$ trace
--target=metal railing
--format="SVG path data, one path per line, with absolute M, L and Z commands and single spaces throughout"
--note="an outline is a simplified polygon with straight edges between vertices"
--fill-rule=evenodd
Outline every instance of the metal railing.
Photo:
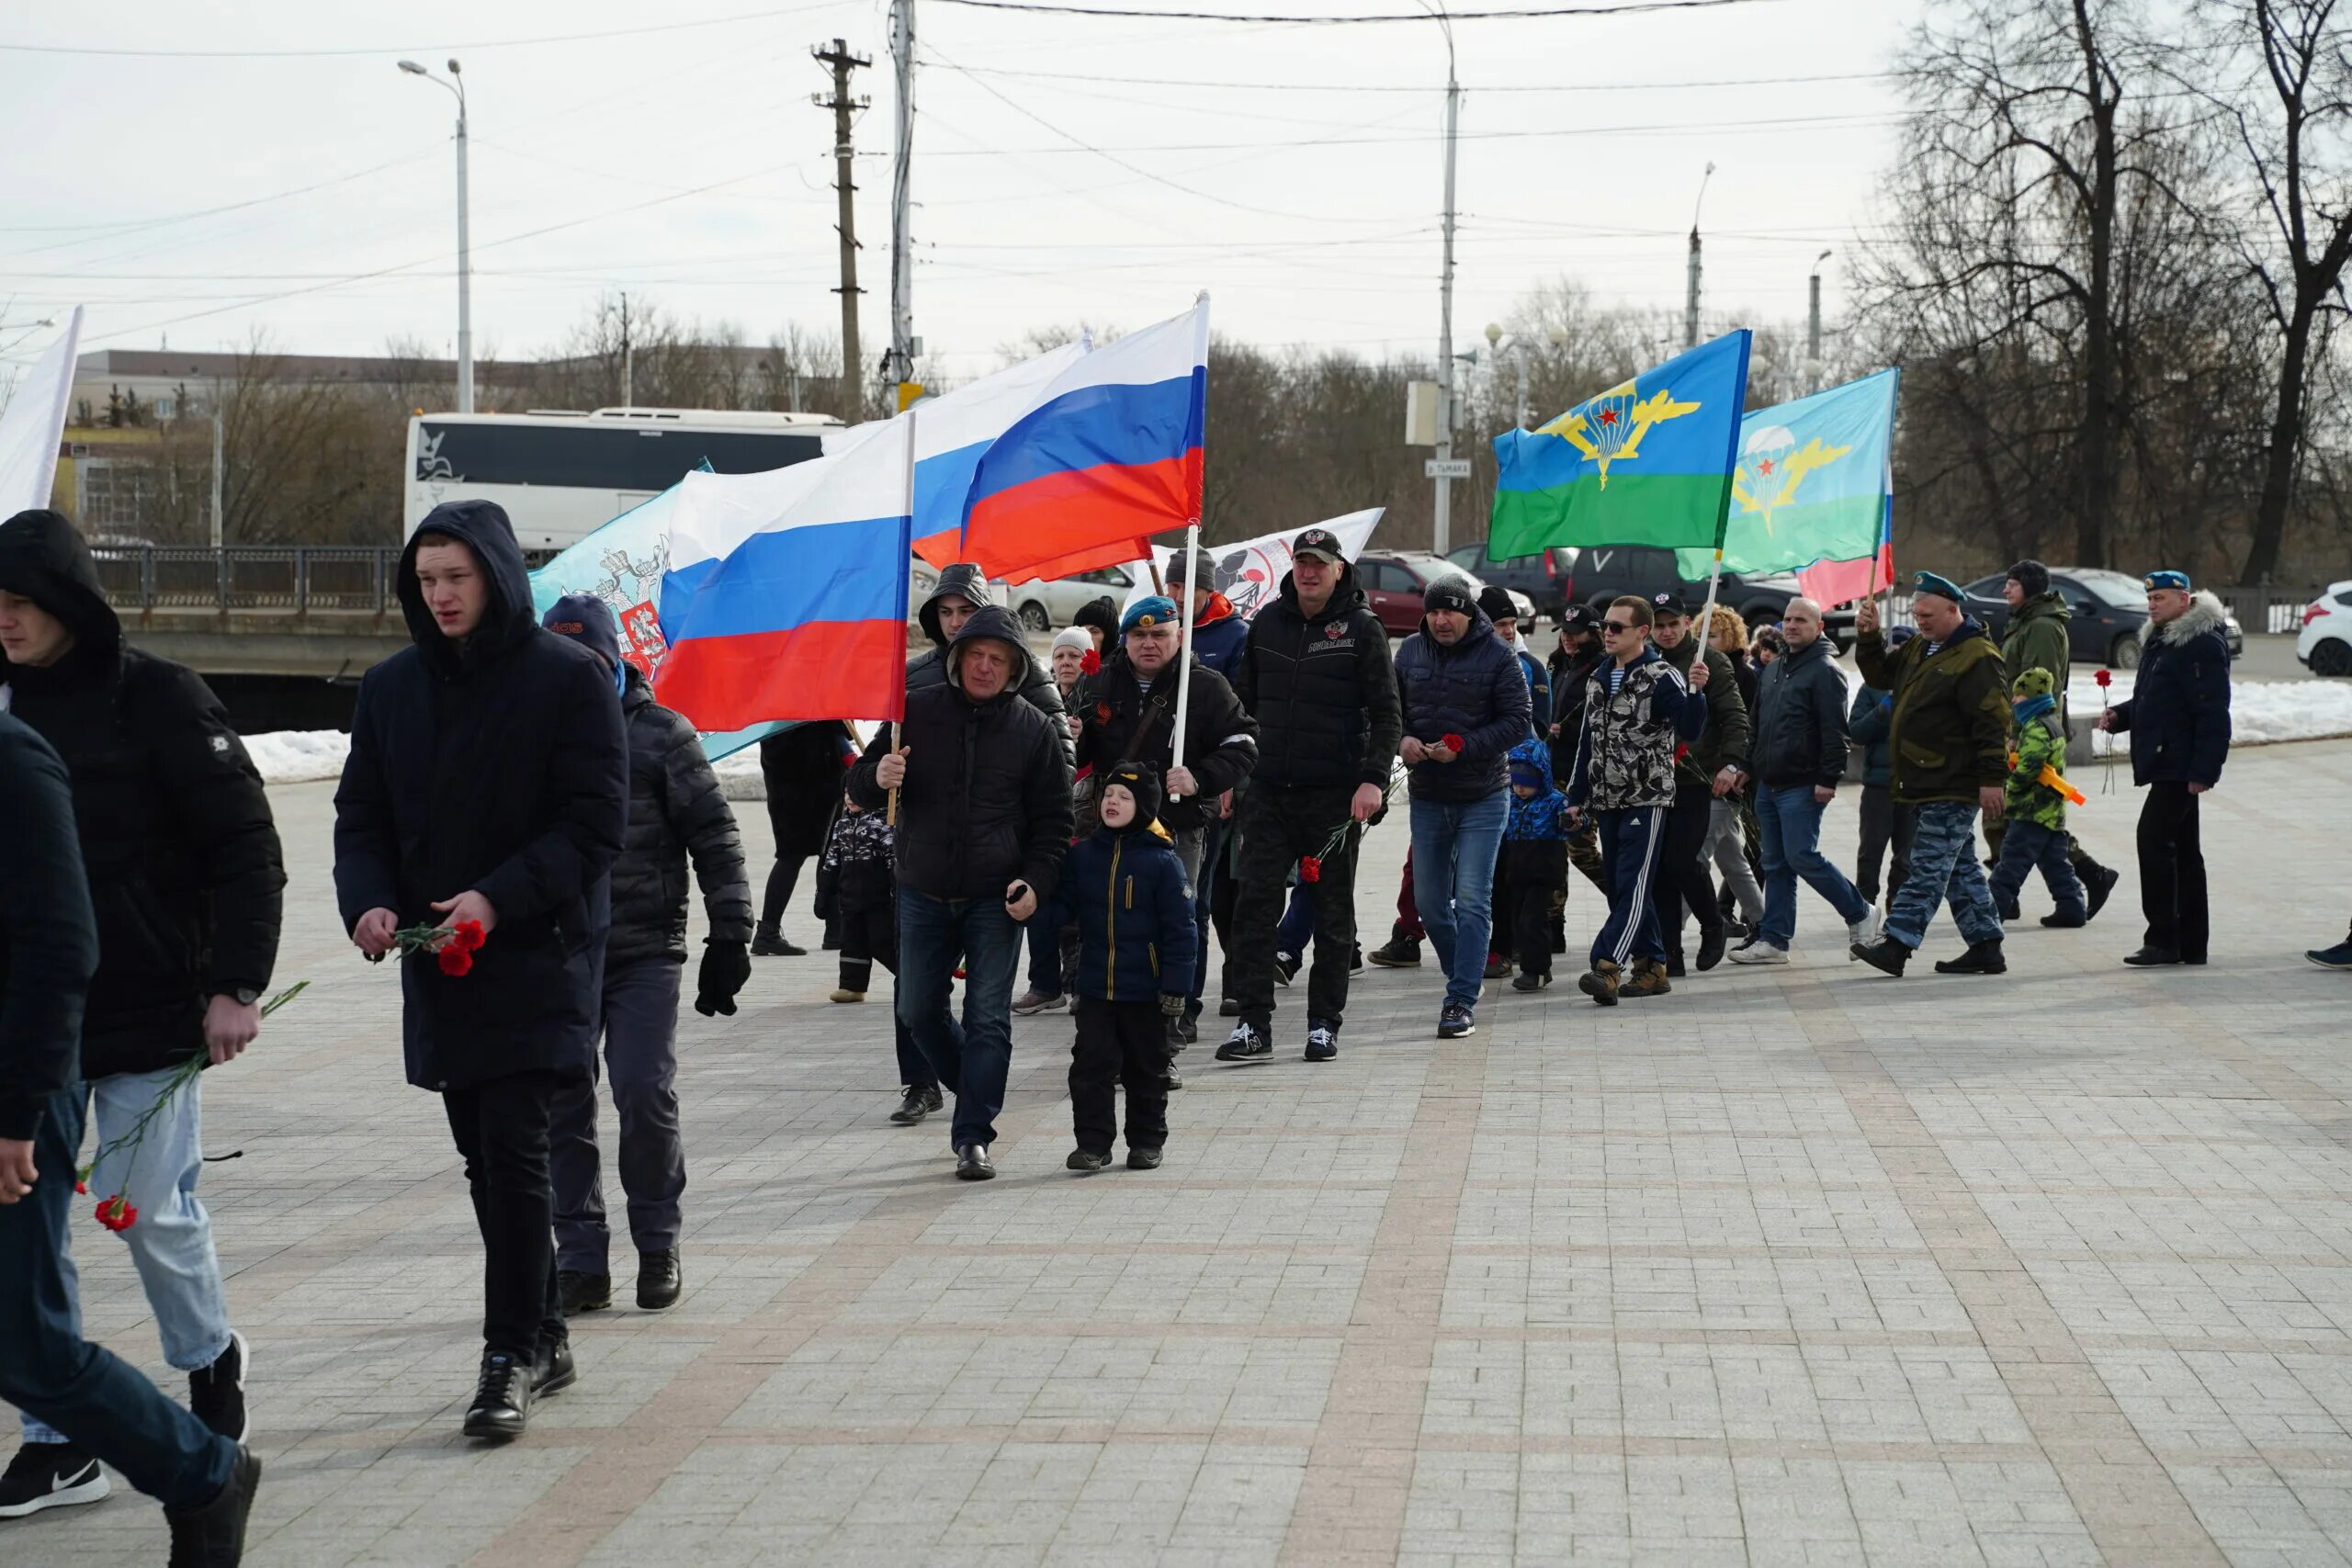
M 102 590 L 118 610 L 205 612 L 249 611 L 382 615 L 397 609 L 393 576 L 401 551 L 396 547 L 101 547 L 92 551 Z

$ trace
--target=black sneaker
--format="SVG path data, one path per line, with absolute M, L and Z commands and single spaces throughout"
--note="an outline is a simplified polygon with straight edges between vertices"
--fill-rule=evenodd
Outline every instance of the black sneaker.
M 1849 948 L 1851 957 L 1864 962 L 1892 976 L 1901 977 L 1913 950 L 1889 935 L 1883 934 L 1872 942 L 1854 944 Z
M 2090 874 L 2083 876 L 2087 897 L 2086 921 L 2097 916 L 2120 880 L 2120 870 L 2104 866 L 2094 866 Z
M 1216 1051 L 1216 1059 L 1226 1062 L 1265 1059 L 1271 1056 L 1272 1048 L 1270 1040 L 1263 1031 L 1245 1021 L 1236 1027 L 1231 1035 Z
M 243 1388 L 249 1360 L 248 1345 L 242 1336 L 232 1332 L 230 1345 L 209 1367 L 189 1374 L 189 1410 L 211 1430 L 238 1443 L 243 1443 L 249 1435 L 250 1420 Z
M 95 1503 L 108 1495 L 110 1485 L 104 1470 L 96 1460 L 71 1442 L 25 1442 L 0 1476 L 0 1518 L 22 1517 L 52 1507 Z
M 2005 974 L 2007 968 L 2000 938 L 1970 944 L 1959 958 L 1937 962 L 1934 966 L 1935 972 L 1947 975 L 1963 975 L 1970 974 L 1996 975 Z
M 982 1180 L 992 1179 L 996 1174 L 986 1145 L 975 1144 L 960 1146 L 957 1151 L 957 1178 L 966 1180 Z
M 1131 1147 L 1126 1158 L 1126 1168 L 1135 1170 L 1147 1170 L 1159 1168 L 1162 1162 L 1162 1149 L 1154 1147 Z
M 2177 950 L 2151 945 L 2144 945 L 2121 960 L 2127 965 L 2144 967 L 2178 964 L 2185 961 Z
M 577 1368 L 567 1336 L 550 1340 L 543 1338 L 538 1356 L 532 1368 L 531 1391 L 534 1399 L 548 1396 L 571 1387 L 578 1380 Z
M 675 1304 L 683 1292 L 683 1270 L 681 1256 L 676 1248 L 670 1248 L 641 1253 L 636 1292 L 637 1303 L 640 1309 L 651 1311 L 664 1310 Z
M 894 1124 L 913 1125 L 921 1122 L 930 1113 L 940 1109 L 944 1102 L 939 1085 L 910 1085 L 905 1090 L 901 1105 L 888 1118 Z
M 1455 1039 L 1474 1033 L 1476 1030 L 1475 1016 L 1471 1008 L 1458 1004 L 1447 1004 L 1442 1010 L 1437 1032 L 1440 1039 Z
M 568 1318 L 586 1313 L 609 1309 L 612 1304 L 611 1279 L 609 1273 L 591 1273 L 578 1270 L 560 1269 L 558 1275 L 559 1303 L 562 1315 Z
M 1273 975 L 1276 985 L 1288 987 L 1302 965 L 1303 960 L 1299 955 L 1277 950 L 1275 955 Z
M 1418 967 L 1422 963 L 1419 942 L 1398 933 L 1387 943 L 1370 952 L 1366 956 L 1372 964 L 1387 968 Z
M 2040 924 L 2046 928 L 2058 929 L 2076 929 L 2086 925 L 2088 917 L 2085 912 L 2061 909 L 2041 918 Z
M 1552 981 L 1553 976 L 1549 974 L 1537 974 L 1522 972 L 1511 980 L 1512 989 L 1521 992 L 1533 992 L 1547 987 Z
M 1080 1147 L 1075 1149 L 1066 1157 L 1065 1168 L 1070 1171 L 1090 1174 L 1106 1168 L 1112 1160 L 1108 1151 L 1097 1152 Z
M 1310 1023 L 1305 1051 L 1305 1060 L 1311 1062 L 1323 1062 L 1334 1059 L 1338 1054 L 1339 1043 L 1339 1028 L 1329 1024 L 1317 1021 Z
M 243 1559 L 247 1523 L 262 1472 L 260 1460 L 240 1446 L 230 1476 L 216 1498 L 199 1508 L 187 1510 L 164 1510 L 170 1538 L 169 1568 L 234 1568 Z
M 521 1436 L 527 1427 L 535 1363 L 506 1351 L 485 1351 L 481 1362 L 477 1389 L 463 1420 L 462 1430 L 466 1437 L 503 1440 Z
M 756 931 L 750 949 L 751 953 L 755 956 L 802 956 L 808 950 L 792 943 L 777 931 L 761 930 Z

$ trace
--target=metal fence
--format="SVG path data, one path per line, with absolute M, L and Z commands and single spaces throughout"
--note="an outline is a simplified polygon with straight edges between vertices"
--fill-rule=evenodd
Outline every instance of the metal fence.
M 394 547 L 235 547 L 225 548 L 156 547 L 105 547 L 92 551 L 101 585 L 109 602 L 119 609 L 178 611 L 284 611 L 297 615 L 344 614 L 384 615 L 397 607 L 392 580 L 401 551 Z

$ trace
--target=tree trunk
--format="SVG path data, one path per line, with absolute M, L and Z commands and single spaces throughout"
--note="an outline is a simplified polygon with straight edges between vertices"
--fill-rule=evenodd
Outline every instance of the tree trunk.
M 2240 581 L 2248 583 L 2267 582 L 2278 568 L 2300 451 L 2307 390 L 2306 371 L 2314 313 L 2311 300 L 2299 289 L 2295 307 L 2283 333 L 2277 406 L 2271 424 L 2259 501 Z
M 2097 569 L 2107 565 L 2115 485 L 2118 422 L 2115 416 L 2115 348 L 2112 321 L 2112 273 L 2118 181 L 2115 129 L 2116 97 L 2109 96 L 2103 56 L 2086 0 L 2075 0 L 2075 7 L 2093 132 L 2087 213 L 2090 270 L 2085 353 L 2086 383 L 2080 452 L 2081 503 L 2077 515 L 2076 566 Z

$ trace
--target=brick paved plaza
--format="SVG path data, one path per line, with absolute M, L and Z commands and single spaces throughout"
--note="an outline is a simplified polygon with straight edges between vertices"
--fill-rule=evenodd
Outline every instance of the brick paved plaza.
M 1804 894 L 1796 964 L 1692 978 L 1671 998 L 1598 1011 L 1565 983 L 1534 1000 L 1491 985 L 1474 1038 L 1440 1044 L 1431 970 L 1359 979 L 1337 1064 L 1300 1062 L 1301 1013 L 1281 1015 L 1274 1064 L 1223 1069 L 1192 1051 L 1164 1170 L 1068 1175 L 1067 1014 L 1021 1021 L 995 1183 L 952 1181 L 944 1122 L 896 1129 L 887 998 L 832 1007 L 831 954 L 761 962 L 737 1019 L 684 1021 L 690 1294 L 665 1316 L 622 1307 L 575 1325 L 582 1376 L 511 1449 L 480 1449 L 456 1435 L 478 1355 L 479 1247 L 438 1105 L 401 1082 L 396 980 L 345 946 L 331 911 L 328 784 L 274 790 L 293 876 L 280 977 L 316 982 L 245 1061 L 208 1082 L 210 1198 L 236 1318 L 254 1344 L 254 1444 L 267 1466 L 249 1562 L 271 1564 L 944 1564 L 1313 1563 L 2323 1564 L 2352 1557 L 2352 980 L 2304 963 L 2352 914 L 2345 824 L 2352 742 L 2241 751 L 2205 812 L 2219 925 L 2210 970 L 2135 973 L 2114 962 L 2139 942 L 2134 876 L 2089 931 L 2016 934 L 2007 981 L 1874 977 L 1848 962 L 1827 907 Z M 107 1503 L 0 1526 L 6 1568 L 161 1562 L 161 1515 L 119 1484 Z M 159 1373 L 156 1341 L 121 1248 L 88 1224 L 76 1235 L 91 1331 Z M 2076 829 L 2102 857 L 2128 868 L 2137 796 L 2086 772 Z M 1359 906 L 1374 942 L 1385 935 L 1402 821 L 1373 837 Z M 1853 804 L 1842 796 L 1825 840 L 1849 852 Z M 1589 938 L 1596 903 L 1577 889 L 1571 940 Z M 743 825 L 763 869 L 768 830 L 755 805 Z

